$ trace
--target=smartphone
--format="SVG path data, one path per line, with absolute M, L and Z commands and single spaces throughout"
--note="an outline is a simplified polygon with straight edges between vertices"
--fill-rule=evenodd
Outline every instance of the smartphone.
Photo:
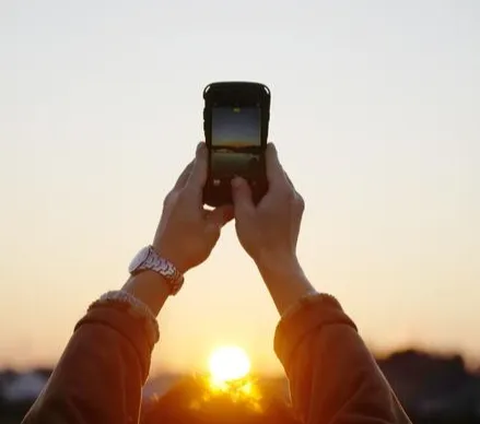
M 208 176 L 204 191 L 204 203 L 214 207 L 232 203 L 231 186 L 232 177 L 239 176 L 247 180 L 251 188 L 253 201 L 257 204 L 267 191 L 268 185 L 266 176 L 265 155 L 268 133 L 271 95 L 268 87 L 264 84 L 253 82 L 215 82 L 206 86 L 203 93 L 204 101 L 204 126 L 205 138 L 208 151 Z

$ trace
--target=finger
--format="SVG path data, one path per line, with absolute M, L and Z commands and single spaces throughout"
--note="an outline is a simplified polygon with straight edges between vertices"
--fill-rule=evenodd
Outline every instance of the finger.
M 284 185 L 287 181 L 284 170 L 279 161 L 278 154 L 275 146 L 271 143 L 269 143 L 266 150 L 266 172 L 268 181 L 270 186 L 279 186 Z
M 232 194 L 234 205 L 235 218 L 240 219 L 244 216 L 252 214 L 255 210 L 255 206 L 252 199 L 252 195 L 251 190 L 246 180 L 239 177 L 235 177 L 232 181 Z
M 177 180 L 174 186 L 173 190 L 179 190 L 183 188 L 186 184 L 188 180 L 192 170 L 194 161 L 192 160 L 185 168 L 180 175 Z
M 232 205 L 223 205 L 207 212 L 206 219 L 210 228 L 215 229 L 220 229 L 226 224 L 234 218 L 234 209 Z
M 191 172 L 186 185 L 188 188 L 192 189 L 197 192 L 201 192 L 206 182 L 207 178 L 208 159 L 207 154 L 208 154 L 207 149 L 204 142 L 198 144 L 196 152 L 196 155 Z

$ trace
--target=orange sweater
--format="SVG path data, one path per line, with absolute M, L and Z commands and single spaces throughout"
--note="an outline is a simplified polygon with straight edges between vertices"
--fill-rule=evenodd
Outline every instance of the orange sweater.
M 283 364 L 289 379 L 293 404 L 298 417 L 306 424 L 411 424 L 388 383 L 357 332 L 355 325 L 342 310 L 338 302 L 329 296 L 322 295 L 305 300 L 279 323 L 275 336 L 275 351 Z M 139 422 L 142 387 L 148 375 L 152 347 L 149 343 L 143 320 L 126 312 L 106 305 L 91 310 L 80 321 L 46 387 L 24 419 L 23 424 L 87 424 L 101 423 L 130 424 Z

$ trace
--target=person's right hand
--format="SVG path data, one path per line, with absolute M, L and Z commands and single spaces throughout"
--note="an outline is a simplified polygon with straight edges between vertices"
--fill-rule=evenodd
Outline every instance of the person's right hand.
M 268 144 L 266 152 L 266 170 L 269 188 L 266 194 L 256 206 L 253 202 L 249 185 L 244 179 L 237 177 L 232 180 L 232 190 L 235 212 L 235 222 L 237 234 L 240 242 L 243 247 L 260 268 L 280 265 L 284 267 L 298 266 L 296 248 L 304 207 L 304 201 L 300 194 L 296 191 L 287 175 L 280 164 L 276 148 L 273 144 Z

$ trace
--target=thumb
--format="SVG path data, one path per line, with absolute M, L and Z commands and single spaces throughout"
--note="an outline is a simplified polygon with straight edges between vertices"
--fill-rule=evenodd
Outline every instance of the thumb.
M 246 214 L 250 214 L 254 211 L 255 207 L 252 199 L 252 195 L 251 190 L 248 184 L 244 179 L 239 177 L 235 177 L 232 181 L 232 194 L 234 205 L 235 217 L 238 218 Z

